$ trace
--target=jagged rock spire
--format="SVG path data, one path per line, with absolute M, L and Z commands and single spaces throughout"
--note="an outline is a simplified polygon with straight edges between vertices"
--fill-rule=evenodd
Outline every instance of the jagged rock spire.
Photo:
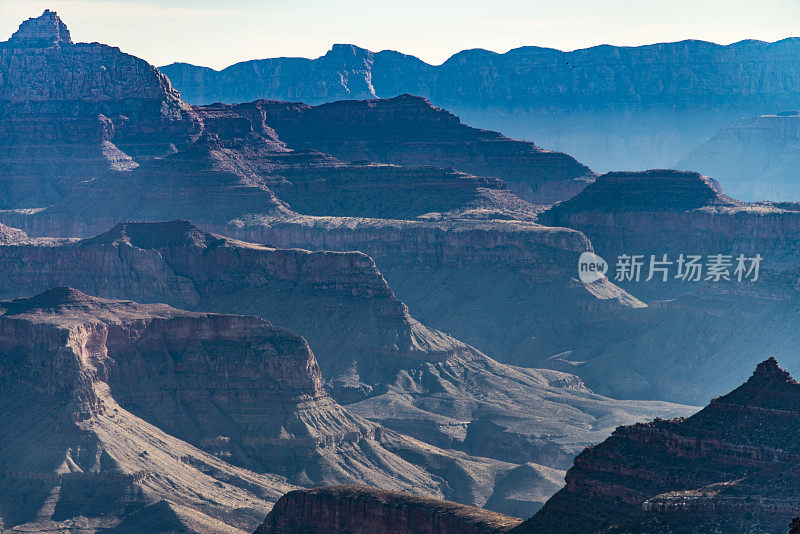
M 55 44 L 66 43 L 71 44 L 72 42 L 68 28 L 59 17 L 56 12 L 52 11 L 46 9 L 41 16 L 35 18 L 31 18 L 21 23 L 18 30 L 12 36 L 10 42 L 20 46 L 41 47 L 47 47 Z
M 774 357 L 771 357 L 766 360 L 758 364 L 750 380 L 764 381 L 768 382 L 781 383 L 798 384 L 787 371 L 781 368 Z

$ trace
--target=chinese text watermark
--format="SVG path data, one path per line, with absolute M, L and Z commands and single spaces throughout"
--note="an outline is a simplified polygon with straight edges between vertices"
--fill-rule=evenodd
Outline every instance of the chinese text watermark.
M 698 255 L 681 253 L 673 256 L 666 254 L 637 255 L 621 254 L 616 260 L 613 280 L 617 282 L 648 282 L 653 280 L 667 282 L 671 280 L 688 282 L 757 281 L 759 277 L 761 264 L 763 257 L 759 254 L 748 256 L 744 254 L 718 254 Z M 585 252 L 579 258 L 579 276 L 582 282 L 591 283 L 604 277 L 609 268 L 608 263 L 595 253 Z

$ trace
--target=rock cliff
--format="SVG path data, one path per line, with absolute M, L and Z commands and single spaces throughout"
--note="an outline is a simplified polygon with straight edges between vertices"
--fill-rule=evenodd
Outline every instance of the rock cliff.
M 475 175 L 501 178 L 519 197 L 536 204 L 547 204 L 572 197 L 595 178 L 594 173 L 567 154 L 543 150 L 531 143 L 509 139 L 499 133 L 471 128 L 447 111 L 434 107 L 425 99 L 408 94 L 385 100 L 343 101 L 312 107 L 301 103 L 259 102 L 266 114 L 265 120 L 290 147 L 298 149 L 316 149 L 346 161 L 365 160 L 402 165 L 429 165 L 452 168 Z
M 800 112 L 791 111 L 743 119 L 721 128 L 711 138 L 695 148 L 676 164 L 676 168 L 697 171 L 719 178 L 728 192 L 737 198 L 747 200 L 800 201 L 800 188 L 796 185 L 797 170 L 800 166 Z
M 430 213 L 477 212 L 482 217 L 531 216 L 534 208 L 508 191 L 505 182 L 495 177 L 479 177 L 432 166 L 402 167 L 384 164 L 344 163 L 320 152 L 288 150 L 265 120 L 265 111 L 258 103 L 236 106 L 215 105 L 194 108 L 184 103 L 167 78 L 148 63 L 108 46 L 59 40 L 61 21 L 51 11 L 27 23 L 8 41 L 0 44 L 0 171 L 0 209 L 47 209 L 49 213 L 59 213 L 64 205 L 82 205 L 107 224 L 110 218 L 159 220 L 182 217 L 200 222 L 204 214 L 232 218 L 231 209 L 256 214 L 295 212 L 318 215 L 412 218 Z M 51 27 L 52 43 L 41 40 L 42 28 Z M 141 197 L 138 202 L 121 201 L 132 194 Z M 126 189 L 111 196 L 109 189 Z
M 54 12 L 47 11 L 40 17 L 25 21 L 9 40 L 0 43 L 0 168 L 4 178 L 0 196 L 0 208 L 36 208 L 57 200 L 75 183 L 104 175 L 111 171 L 125 171 L 135 167 L 138 160 L 166 154 L 185 144 L 197 130 L 197 123 L 191 108 L 180 100 L 179 95 L 164 75 L 144 61 L 112 47 L 96 43 L 72 43 L 66 27 Z
M 652 170 L 638 173 L 614 172 L 605 174 L 574 198 L 556 205 L 539 216 L 539 223 L 577 229 L 589 236 L 597 253 L 613 263 L 620 254 L 644 254 L 647 259 L 650 254 L 732 254 L 763 255 L 765 266 L 775 270 L 781 270 L 795 266 L 800 240 L 800 207 L 791 203 L 746 203 L 726 196 L 716 181 L 694 172 L 663 170 Z
M 371 163 L 345 163 L 320 152 L 288 148 L 268 122 L 265 102 L 239 105 L 214 105 L 190 108 L 193 133 L 183 144 L 175 143 L 171 154 L 157 159 L 137 158 L 135 168 L 94 173 L 88 148 L 78 148 L 42 169 L 23 157 L 0 160 L 18 170 L 8 171 L 7 209 L 0 211 L 0 222 L 27 232 L 29 236 L 88 237 L 104 232 L 120 221 L 190 220 L 202 228 L 248 241 L 312 249 L 361 250 L 373 257 L 393 288 L 425 324 L 446 331 L 496 358 L 529 366 L 574 348 L 566 343 L 577 317 L 596 315 L 597 309 L 618 310 L 642 303 L 606 281 L 589 286 L 574 282 L 576 257 L 592 246 L 578 231 L 545 228 L 529 222 L 538 210 L 513 194 L 499 178 L 480 177 L 435 167 L 409 167 Z M 74 171 L 78 183 L 49 188 L 47 195 L 33 187 L 10 187 L 21 174 L 36 183 L 51 183 Z M 560 313 L 550 313 L 541 304 L 551 300 L 564 305 Z M 107 85 L 124 88 L 126 76 L 110 76 Z M 56 63 L 66 53 L 61 45 L 48 48 Z M 498 271 L 499 275 L 485 283 L 486 269 Z M 144 86 L 151 73 L 142 61 Z M 13 87 L 23 99 L 26 90 L 21 84 Z M 153 135 L 169 128 L 154 127 Z M 15 152 L 26 144 L 11 144 Z
M 124 523 L 132 514 L 145 519 L 156 509 L 176 511 L 172 528 L 181 527 L 181 532 L 244 532 L 258 524 L 278 496 L 293 487 L 282 477 L 258 474 L 236 467 L 169 434 L 132 413 L 116 400 L 112 383 L 131 383 L 137 371 L 143 383 L 176 355 L 163 354 L 160 363 L 128 360 L 109 350 L 109 343 L 137 335 L 148 321 L 160 322 L 165 336 L 185 337 L 186 323 L 170 332 L 169 323 L 215 321 L 211 316 L 180 313 L 165 306 L 139 307 L 129 302 L 103 301 L 60 287 L 31 298 L 3 302 L 0 307 L 0 422 L 8 431 L 0 446 L 0 492 L 3 496 L 0 517 L 1 529 L 98 531 Z M 295 378 L 294 391 L 315 392 L 313 368 L 303 369 L 309 360 L 296 360 L 296 376 L 307 376 L 306 384 Z M 192 390 L 191 378 L 185 383 L 173 376 L 171 393 L 162 390 L 161 395 L 176 399 Z M 295 356 L 285 353 L 284 365 Z M 170 530 L 154 527 L 153 532 Z
M 552 498 L 539 513 L 512 531 L 545 533 L 598 532 L 635 532 L 708 532 L 727 527 L 733 532 L 784 533 L 797 510 L 800 484 L 796 467 L 800 386 L 771 358 L 758 365 L 751 378 L 731 393 L 713 400 L 707 407 L 688 419 L 662 420 L 617 429 L 606 441 L 581 453 L 567 475 L 567 486 Z
M 530 45 L 499 54 L 481 49 L 461 51 L 436 67 L 411 56 L 392 51 L 373 52 L 338 44 L 326 55 L 315 60 L 275 58 L 238 63 L 220 71 L 184 64 L 173 64 L 161 68 L 191 103 L 240 102 L 261 99 L 302 101 L 312 105 L 341 99 L 388 98 L 407 93 L 422 96 L 477 126 L 497 130 L 521 139 L 531 139 L 545 147 L 570 153 L 596 170 L 669 167 L 717 130 L 733 121 L 785 109 L 794 109 L 800 80 L 799 39 L 792 38 L 772 43 L 748 40 L 725 46 L 693 40 L 633 47 L 599 46 L 567 52 Z
M 256 534 L 286 534 L 290 532 L 313 532 L 319 534 L 338 534 L 344 532 L 368 532 L 375 534 L 498 534 L 506 532 L 518 524 L 520 520 L 499 514 L 450 502 L 424 498 L 367 487 L 351 486 L 334 486 L 287 493 L 281 498 L 261 526 L 256 530 Z
M 55 288 L 33 297 L 2 302 L 0 320 L 0 377 L 3 394 L 2 423 L 22 429 L 0 445 L 4 477 L 0 478 L 5 504 L 0 513 L 4 526 L 58 527 L 82 524 L 88 532 L 119 524 L 131 529 L 158 522 L 196 524 L 199 531 L 218 530 L 207 525 L 252 529 L 279 494 L 293 487 L 286 479 L 308 486 L 330 483 L 359 483 L 484 505 L 491 496 L 500 507 L 516 495 L 505 488 L 495 493 L 493 486 L 511 474 L 523 492 L 549 492 L 534 475 L 519 473 L 516 465 L 431 446 L 355 416 L 326 396 L 316 362 L 303 337 L 254 317 L 185 312 L 163 305 L 99 299 L 68 288 Z M 267 474 L 261 475 L 233 466 L 239 464 Z M 45 481 L 25 485 L 19 480 Z
M 204 232 L 184 221 L 165 223 L 124 223 L 99 236 L 81 240 L 39 240 L 0 248 L 0 269 L 7 273 L 0 281 L 0 297 L 34 293 L 53 283 L 68 284 L 105 297 L 132 298 L 142 302 L 165 302 L 188 309 L 255 314 L 303 334 L 319 359 L 326 389 L 352 413 L 448 452 L 437 452 L 428 459 L 400 455 L 417 465 L 446 462 L 467 478 L 465 483 L 451 472 L 439 473 L 449 486 L 444 491 L 448 498 L 520 515 L 531 515 L 562 484 L 562 471 L 582 447 L 605 438 L 616 425 L 654 417 L 686 415 L 692 408 L 664 403 L 615 401 L 589 392 L 574 375 L 553 371 L 531 370 L 500 364 L 464 343 L 419 323 L 396 297 L 370 258 L 358 252 L 340 253 L 287 250 L 237 241 Z M 258 467 L 290 476 L 292 462 L 276 459 L 274 465 Z M 392 437 L 391 450 L 418 455 L 414 446 Z M 474 470 L 481 465 L 499 472 L 480 482 Z M 465 454 L 492 460 L 471 460 Z

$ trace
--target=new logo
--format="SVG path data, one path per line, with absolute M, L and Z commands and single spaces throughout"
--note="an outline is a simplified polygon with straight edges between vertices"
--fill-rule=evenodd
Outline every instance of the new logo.
M 600 256 L 592 252 L 585 252 L 580 255 L 578 263 L 578 272 L 581 282 L 588 284 L 604 278 L 608 268 L 607 262 Z

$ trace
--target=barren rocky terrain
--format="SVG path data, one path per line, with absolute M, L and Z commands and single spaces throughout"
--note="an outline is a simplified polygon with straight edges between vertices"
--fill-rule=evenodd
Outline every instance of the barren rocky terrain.
M 375 52 L 349 44 L 336 44 L 324 55 L 315 59 L 287 58 L 256 59 L 240 62 L 218 71 L 181 62 L 160 67 L 184 95 L 186 101 L 195 104 L 245 102 L 260 99 L 299 101 L 314 105 L 338 100 L 390 98 L 406 93 L 421 96 L 461 117 L 473 126 L 499 131 L 521 139 L 529 139 L 546 148 L 566 152 L 597 171 L 663 168 L 673 165 L 719 129 L 741 119 L 796 108 L 800 80 L 799 39 L 795 37 L 770 43 L 748 39 L 728 45 L 693 40 L 628 47 L 604 45 L 570 51 L 526 45 L 501 54 L 482 49 L 462 50 L 439 65 L 431 65 L 414 56 L 391 50 Z
M 208 79 L 207 94 L 231 89 L 229 103 L 211 103 L 189 88 L 190 105 L 159 69 L 110 45 L 72 42 L 68 28 L 54 12 L 44 11 L 0 46 L 0 431 L 0 529 L 34 532 L 458 532 L 692 532 L 715 525 L 737 531 L 781 532 L 797 514 L 794 440 L 798 384 L 770 358 L 744 385 L 712 401 L 745 380 L 759 360 L 773 354 L 791 370 L 800 369 L 797 342 L 800 204 L 773 201 L 745 202 L 725 193 L 719 181 L 700 172 L 660 170 L 595 173 L 572 156 L 468 126 L 439 104 L 436 95 L 482 63 L 509 69 L 507 62 L 525 59 L 520 81 L 567 56 L 534 48 L 494 56 L 471 50 L 435 68 L 398 55 L 338 46 L 320 61 L 295 60 L 297 79 L 324 80 L 287 101 L 244 99 L 238 76 L 253 64 L 217 75 L 180 65 L 167 68 L 182 84 Z M 591 49 L 568 54 L 583 69 L 595 64 L 626 70 L 634 61 L 661 59 L 584 111 L 600 113 L 625 94 L 661 83 L 667 94 L 698 96 L 679 110 L 718 104 L 719 95 L 662 76 L 668 64 L 731 82 L 720 60 L 734 56 L 760 73 L 765 56 L 790 75 L 792 40 L 771 44 L 746 41 L 725 47 L 694 42 L 625 49 Z M 623 255 L 757 255 L 763 260 L 755 280 L 649 280 L 615 277 L 617 258 Z M 380 89 L 402 70 L 381 70 L 397 60 L 424 78 L 433 70 L 450 73 L 418 91 L 383 100 Z M 264 96 L 283 99 L 280 61 L 264 60 L 261 70 Z M 578 259 L 592 251 L 608 261 L 607 276 L 581 282 Z M 523 115 L 551 98 L 595 99 L 574 80 L 560 94 L 542 94 Z M 631 111 L 631 124 L 663 106 L 646 95 Z M 736 76 L 756 88 L 773 83 L 744 70 Z M 775 86 L 774 101 L 795 86 L 788 74 Z M 461 105 L 476 97 L 475 86 L 464 84 Z M 673 151 L 667 120 L 661 146 Z M 511 98 L 516 81 L 491 98 Z M 730 108 L 749 109 L 757 104 L 745 97 Z

